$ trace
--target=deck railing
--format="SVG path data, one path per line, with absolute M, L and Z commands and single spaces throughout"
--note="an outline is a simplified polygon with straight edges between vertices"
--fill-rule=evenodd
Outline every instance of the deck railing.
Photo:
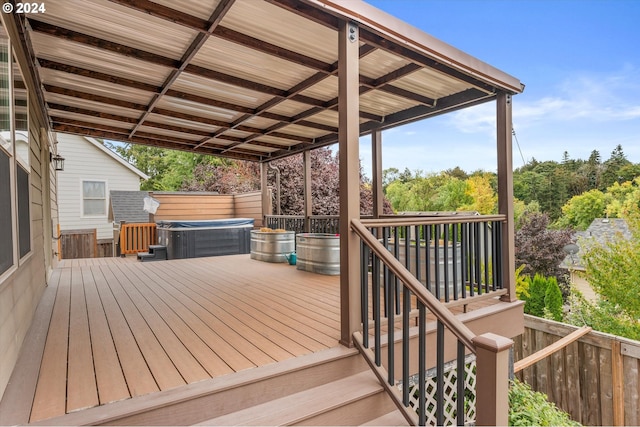
M 465 373 L 466 355 L 475 353 L 477 370 L 475 397 L 477 425 L 506 425 L 508 410 L 507 394 L 508 386 L 508 351 L 512 344 L 512 340 L 490 333 L 476 336 L 436 297 L 437 287 L 429 289 L 428 283 L 437 284 L 429 278 L 426 285 L 411 272 L 411 250 L 415 251 L 416 265 L 420 265 L 422 247 L 435 240 L 460 242 L 460 255 L 450 255 L 454 260 L 461 259 L 460 273 L 451 273 L 453 294 L 457 296 L 456 281 L 460 275 L 461 292 L 487 294 L 500 285 L 499 275 L 486 273 L 479 266 L 492 252 L 487 244 L 479 243 L 477 226 L 490 222 L 496 229 L 504 218 L 498 216 L 472 220 L 468 218 L 442 221 L 444 219 L 353 220 L 350 227 L 361 239 L 361 313 L 363 332 L 354 334 L 354 340 L 408 422 L 414 425 L 425 425 L 428 421 L 443 426 L 446 412 L 453 412 L 458 426 L 474 420 L 465 420 L 465 387 L 464 374 L 457 375 L 453 392 L 447 393 L 444 382 L 446 365 L 454 365 L 457 373 Z M 427 370 L 435 365 L 436 374 L 435 397 L 435 403 L 427 403 Z M 410 242 L 412 235 L 426 242 L 400 247 L 400 236 Z M 453 338 L 457 341 L 455 353 L 450 354 L 444 340 Z M 410 378 L 417 376 L 418 389 L 409 388 Z M 436 319 L 427 323 L 427 311 Z M 472 278 L 483 279 L 476 284 L 468 280 Z M 402 251 L 405 255 L 404 263 L 399 258 Z M 453 223 L 464 226 L 450 228 Z M 488 278 L 494 281 L 487 288 Z M 449 273 L 441 273 L 448 280 Z M 448 292 L 443 290 L 445 301 Z M 470 231 L 474 238 L 467 236 Z M 493 241 L 495 247 L 499 239 Z
M 285 229 L 289 231 L 294 231 L 297 233 L 301 233 L 305 232 L 305 217 L 301 215 L 265 215 L 265 226 L 274 229 Z M 317 233 L 326 233 L 335 234 L 339 233 L 339 216 L 335 215 L 314 215 L 308 217 L 309 227 L 308 232 Z
M 120 225 L 119 241 L 120 247 L 120 252 L 122 255 L 131 254 L 136 254 L 140 252 L 147 252 L 149 248 L 149 245 L 157 244 L 157 231 L 155 223 L 124 223 Z

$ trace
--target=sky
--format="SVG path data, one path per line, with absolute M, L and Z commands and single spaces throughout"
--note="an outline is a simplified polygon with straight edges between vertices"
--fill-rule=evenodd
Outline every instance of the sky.
M 513 97 L 514 155 L 514 169 L 533 159 L 561 161 L 565 150 L 572 159 L 587 159 L 593 150 L 598 150 L 604 162 L 619 143 L 630 162 L 640 163 L 640 0 L 365 0 L 370 4 L 475 57 L 517 78 L 526 85 L 524 92 Z M 459 166 L 468 173 L 477 170 L 496 171 L 495 101 L 489 103 L 382 132 L 383 169 L 392 167 L 432 173 Z M 370 137 L 362 137 L 360 147 L 360 155 L 366 175 L 370 176 L 371 150 Z

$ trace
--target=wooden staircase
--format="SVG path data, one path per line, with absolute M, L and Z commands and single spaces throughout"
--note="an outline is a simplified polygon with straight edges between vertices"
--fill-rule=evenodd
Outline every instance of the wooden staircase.
M 357 349 L 336 347 L 275 364 L 250 369 L 214 379 L 203 381 L 178 388 L 101 406 L 43 421 L 34 425 L 292 425 L 408 425 Z

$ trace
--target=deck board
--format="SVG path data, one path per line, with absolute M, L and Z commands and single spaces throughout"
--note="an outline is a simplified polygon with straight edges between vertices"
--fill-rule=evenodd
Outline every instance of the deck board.
M 85 293 L 89 326 L 92 336 L 91 340 L 98 396 L 101 404 L 117 401 L 130 397 L 123 371 L 109 368 L 120 364 L 114 341 L 100 298 L 93 273 L 93 269 L 85 268 L 82 270 Z
M 174 388 L 182 385 L 292 358 L 337 346 L 339 338 L 339 285 L 337 276 L 322 276 L 300 271 L 286 264 L 274 264 L 251 260 L 248 255 L 143 263 L 124 258 L 107 258 L 87 260 L 63 260 L 55 272 L 59 282 L 31 410 L 30 421 L 39 421 L 89 407 Z
M 78 410 L 92 407 L 98 405 L 98 396 L 94 370 L 92 350 L 91 346 L 92 342 L 90 333 L 82 269 L 71 271 L 71 296 L 70 305 L 68 365 L 74 368 L 68 371 L 67 382 L 67 412 L 72 412 Z
M 248 255 L 228 256 L 140 263 L 131 258 L 104 258 L 93 260 L 63 260 L 53 276 L 58 283 L 46 340 L 38 368 L 40 372 L 33 395 L 30 421 L 41 421 L 86 407 L 137 397 L 206 379 L 219 377 L 338 346 L 340 337 L 340 304 L 339 277 L 320 275 L 298 270 L 287 264 L 275 264 L 251 260 Z
M 31 421 L 46 419 L 66 412 L 66 392 L 67 370 L 68 335 L 70 292 L 71 270 L 61 272 L 51 322 L 46 341 L 31 413 Z

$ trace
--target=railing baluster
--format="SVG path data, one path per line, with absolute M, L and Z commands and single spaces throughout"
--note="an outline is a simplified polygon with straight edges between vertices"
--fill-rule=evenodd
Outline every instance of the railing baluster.
M 435 285 L 435 294 L 436 298 L 440 300 L 441 296 L 440 285 L 440 256 L 439 252 L 440 230 L 440 225 L 436 223 L 435 227 L 434 246 L 434 255 Z
M 418 390 L 419 388 L 418 405 L 418 413 L 419 425 L 422 426 L 426 425 L 426 308 L 422 302 L 418 301 L 418 314 L 419 344 L 418 366 L 419 372 L 418 377 L 419 383 Z
M 452 256 L 453 272 L 453 286 L 454 300 L 459 300 L 459 295 L 460 285 L 458 282 L 458 264 L 459 260 L 458 257 L 458 224 L 454 223 L 452 226 L 452 242 L 453 252 Z
M 392 275 L 393 279 L 393 289 L 395 296 L 395 314 L 400 314 L 401 307 L 400 306 L 400 291 L 399 284 L 397 276 L 394 274 Z M 400 246 L 400 227 L 396 226 L 394 229 L 394 254 L 395 258 L 399 260 Z M 407 243 L 405 238 L 405 240 L 405 246 Z M 407 260 L 405 260 L 405 268 L 406 264 Z
M 432 282 L 431 277 L 431 229 L 432 225 L 426 225 L 425 228 L 425 269 L 426 273 L 425 275 L 425 279 L 427 290 L 433 293 L 431 282 Z
M 464 344 L 459 339 L 457 343 L 456 390 L 457 395 L 456 404 L 456 412 L 457 426 L 464 426 L 466 415 L 465 410 L 466 372 L 465 370 L 466 366 L 465 359 L 466 353 Z
M 443 260 L 444 272 L 443 276 L 444 290 L 444 294 L 445 302 L 450 302 L 449 287 L 449 252 L 449 225 L 445 223 L 444 228 L 444 234 L 443 241 L 444 239 L 443 254 L 444 252 Z
M 369 308 L 368 304 L 369 300 L 368 292 L 369 288 L 369 277 L 368 273 L 369 267 L 369 246 L 362 240 L 360 240 L 361 244 L 361 311 L 361 319 L 363 326 L 363 344 L 365 348 L 369 348 L 369 335 L 368 331 L 369 329 L 368 314 Z
M 385 303 L 388 315 L 387 318 L 388 322 L 387 327 L 387 362 L 389 367 L 388 372 L 388 384 L 393 385 L 395 381 L 394 376 L 394 371 L 393 367 L 395 366 L 394 349 L 395 351 L 394 342 L 394 306 L 395 286 L 392 286 L 392 280 L 386 290 Z M 397 240 L 395 244 L 397 248 Z
M 403 301 L 402 324 L 403 332 L 402 353 L 402 373 L 403 395 L 403 402 L 405 406 L 409 406 L 409 391 L 410 361 L 409 357 L 410 345 L 410 334 L 409 317 L 411 310 L 411 294 L 408 288 L 403 285 Z
M 436 342 L 437 340 L 436 349 L 436 420 L 437 426 L 442 426 L 444 423 L 444 324 L 439 320 L 437 321 Z
M 482 294 L 482 286 L 481 263 L 482 258 L 481 255 L 481 251 L 480 230 L 479 223 L 473 223 L 474 243 L 474 251 L 475 255 L 474 264 L 475 276 L 477 283 L 477 291 L 479 295 Z
M 492 259 L 490 256 L 489 245 L 489 233 L 488 222 L 486 221 L 482 223 L 483 231 L 484 255 L 485 275 L 485 291 L 486 293 L 490 292 L 490 279 L 489 281 L 490 275 L 490 270 Z
M 380 266 L 380 261 L 377 254 L 373 253 L 372 285 L 373 312 L 374 326 L 375 362 L 377 366 L 381 366 L 381 324 L 382 320 L 381 307 Z M 367 333 L 369 331 L 362 331 Z

